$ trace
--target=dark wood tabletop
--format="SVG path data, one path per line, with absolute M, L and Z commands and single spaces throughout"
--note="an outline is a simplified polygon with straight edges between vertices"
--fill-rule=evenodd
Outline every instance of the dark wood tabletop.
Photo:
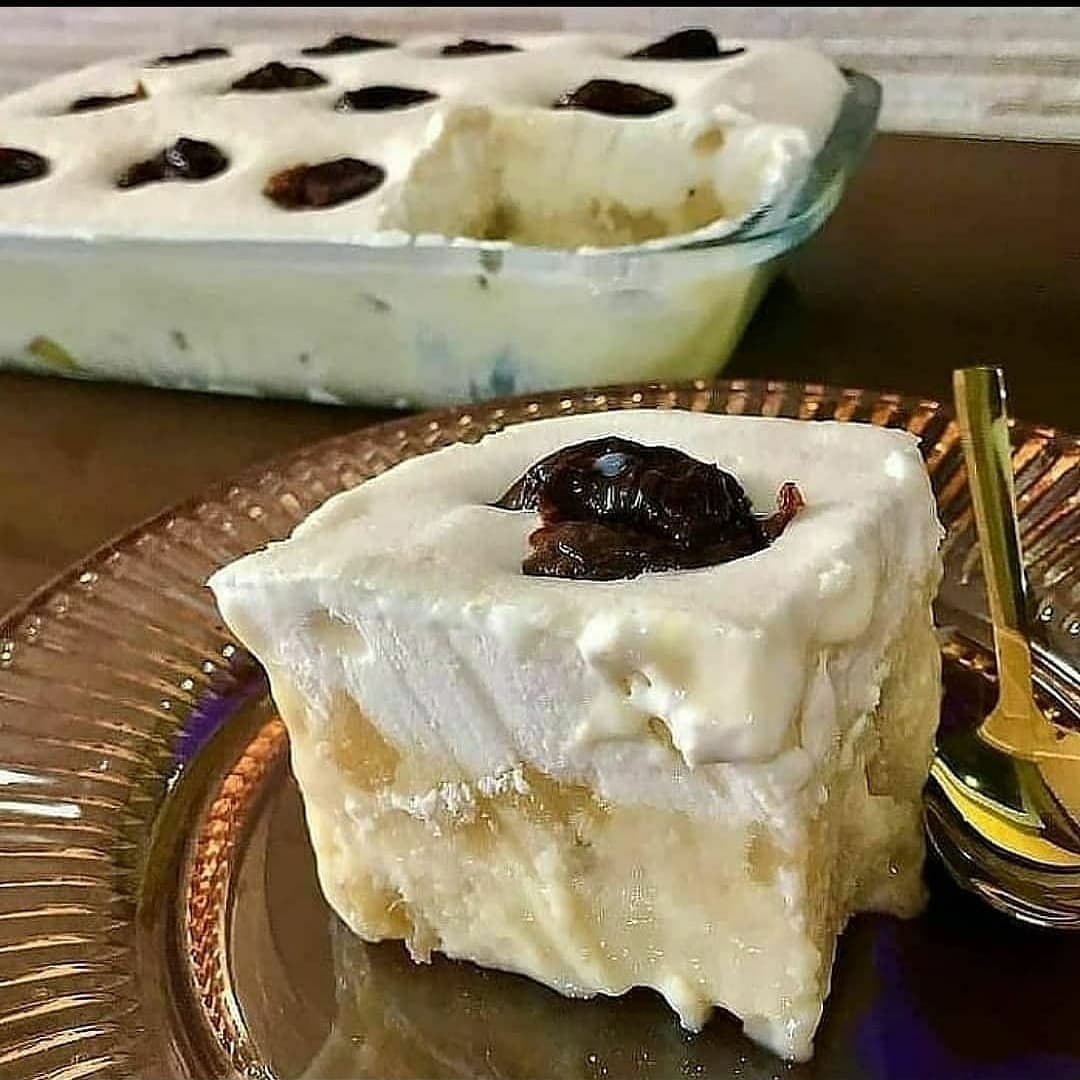
M 843 385 L 894 389 L 939 398 L 947 396 L 953 367 L 978 362 L 1002 363 L 1007 370 L 1015 416 L 1080 431 L 1080 291 L 1080 147 L 881 136 L 830 224 L 797 255 L 766 298 L 724 374 L 811 380 Z M 168 505 L 273 454 L 388 416 L 372 410 L 232 398 L 0 373 L 0 612 L 91 549 Z

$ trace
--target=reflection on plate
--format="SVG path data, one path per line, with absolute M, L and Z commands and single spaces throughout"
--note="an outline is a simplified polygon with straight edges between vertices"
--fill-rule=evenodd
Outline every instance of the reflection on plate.
M 869 392 L 787 384 L 728 381 L 680 387 L 630 387 L 495 403 L 399 421 L 312 447 L 180 507 L 88 559 L 0 625 L 0 1075 L 64 1078 L 127 1076 L 438 1077 L 773 1076 L 846 1078 L 1077 1076 L 1080 1072 L 1080 1031 L 1073 1019 L 1080 939 L 1015 926 L 957 890 L 934 867 L 931 909 L 912 923 L 859 917 L 844 936 L 814 1062 L 790 1068 L 744 1039 L 734 1021 L 718 1015 L 699 1037 L 688 1036 L 654 995 L 638 991 L 618 1000 L 569 1001 L 527 980 L 442 960 L 415 967 L 396 943 L 368 947 L 342 930 L 320 897 L 298 797 L 287 769 L 287 742 L 255 664 L 230 641 L 201 582 L 214 567 L 287 531 L 325 498 L 417 453 L 535 417 L 627 407 L 661 407 L 867 421 L 905 426 L 921 438 L 948 534 L 939 620 L 953 632 L 945 648 L 950 717 L 968 723 L 980 694 L 992 695 L 982 594 L 956 427 L 935 403 Z M 1028 561 L 1038 596 L 1039 663 L 1054 668 L 1055 687 L 1080 700 L 1080 563 L 1073 550 L 1079 525 L 1080 440 L 1017 424 L 1015 460 Z

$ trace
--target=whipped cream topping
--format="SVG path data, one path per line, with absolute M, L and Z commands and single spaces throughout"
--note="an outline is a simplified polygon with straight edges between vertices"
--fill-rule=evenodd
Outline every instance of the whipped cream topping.
M 696 61 L 627 59 L 627 54 L 649 42 L 639 35 L 508 35 L 520 51 L 470 56 L 439 56 L 449 36 L 408 37 L 394 47 L 346 55 L 303 56 L 303 42 L 239 45 L 227 55 L 174 66 L 153 66 L 148 56 L 112 61 L 56 78 L 0 101 L 0 129 L 4 145 L 32 150 L 50 159 L 45 178 L 0 189 L 0 231 L 38 234 L 307 239 L 396 244 L 417 236 L 486 238 L 560 247 L 661 243 L 673 235 L 719 236 L 766 203 L 781 214 L 836 117 L 846 84 L 834 64 L 809 48 L 789 43 L 752 43 L 739 55 Z M 366 196 L 316 210 L 284 211 L 261 193 L 271 176 L 302 163 L 313 164 L 347 156 L 369 162 L 386 172 L 386 182 Z M 115 179 L 134 163 L 152 157 L 181 137 L 209 141 L 229 159 L 228 169 L 204 181 L 158 183 L 118 192 Z M 673 97 L 675 106 L 650 117 L 617 117 L 550 106 L 562 95 L 595 77 L 637 83 Z M 262 92 L 229 90 L 234 82 L 271 61 L 309 69 L 326 81 L 308 88 Z M 431 92 L 435 97 L 402 108 L 356 112 L 334 110 L 345 92 L 387 85 Z M 147 95 L 110 107 L 68 114 L 72 102 L 94 96 L 135 95 L 140 85 Z
M 559 780 L 588 783 L 603 798 L 727 815 L 740 805 L 749 817 L 778 814 L 791 798 L 818 799 L 810 779 L 860 717 L 875 707 L 886 669 L 881 662 L 913 600 L 937 585 L 939 532 L 928 478 L 913 437 L 867 425 L 716 416 L 677 411 L 620 412 L 534 422 L 409 461 L 331 501 L 298 527 L 293 537 L 218 571 L 211 581 L 225 619 L 271 669 L 284 668 L 316 710 L 344 688 L 395 745 L 455 763 L 463 780 L 500 774 L 524 761 Z M 767 509 L 779 484 L 795 481 L 807 505 L 770 548 L 719 566 L 611 582 L 572 581 L 522 576 L 520 562 L 538 515 L 489 506 L 529 465 L 560 447 L 610 434 L 676 448 L 735 473 L 758 509 Z M 428 712 L 452 706 L 454 723 Z

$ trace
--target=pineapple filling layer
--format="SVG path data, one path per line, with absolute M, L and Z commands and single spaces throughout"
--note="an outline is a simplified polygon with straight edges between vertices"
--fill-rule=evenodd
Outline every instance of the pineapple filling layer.
M 822 791 L 820 806 L 781 828 L 732 813 L 731 820 L 601 801 L 586 785 L 561 782 L 526 764 L 481 779 L 465 779 L 452 766 L 395 750 L 349 698 L 342 696 L 313 724 L 298 697 L 280 684 L 274 687 L 293 731 L 293 752 L 326 897 L 351 928 L 366 939 L 403 938 L 417 961 L 436 951 L 528 975 L 570 996 L 618 995 L 635 986 L 648 986 L 662 994 L 689 1029 L 699 1029 L 717 1005 L 741 1017 L 748 1034 L 788 1058 L 807 1058 L 828 988 L 835 938 L 852 912 L 869 908 L 911 915 L 922 901 L 919 777 L 924 771 L 935 700 L 935 645 L 919 600 L 895 649 L 878 708 L 855 726 L 815 784 Z

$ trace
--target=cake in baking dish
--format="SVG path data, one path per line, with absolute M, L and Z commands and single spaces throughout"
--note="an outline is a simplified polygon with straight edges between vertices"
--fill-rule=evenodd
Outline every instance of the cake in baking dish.
M 350 35 L 267 44 L 219 45 L 112 61 L 49 80 L 0 100 L 0 321 L 0 365 L 78 377 L 130 380 L 175 388 L 412 407 L 592 383 L 711 375 L 725 361 L 786 252 L 815 229 L 835 201 L 873 120 L 854 81 L 812 48 L 789 42 L 726 42 L 703 30 L 686 30 L 655 42 L 638 35 L 517 34 L 485 39 L 444 34 L 390 39 Z

